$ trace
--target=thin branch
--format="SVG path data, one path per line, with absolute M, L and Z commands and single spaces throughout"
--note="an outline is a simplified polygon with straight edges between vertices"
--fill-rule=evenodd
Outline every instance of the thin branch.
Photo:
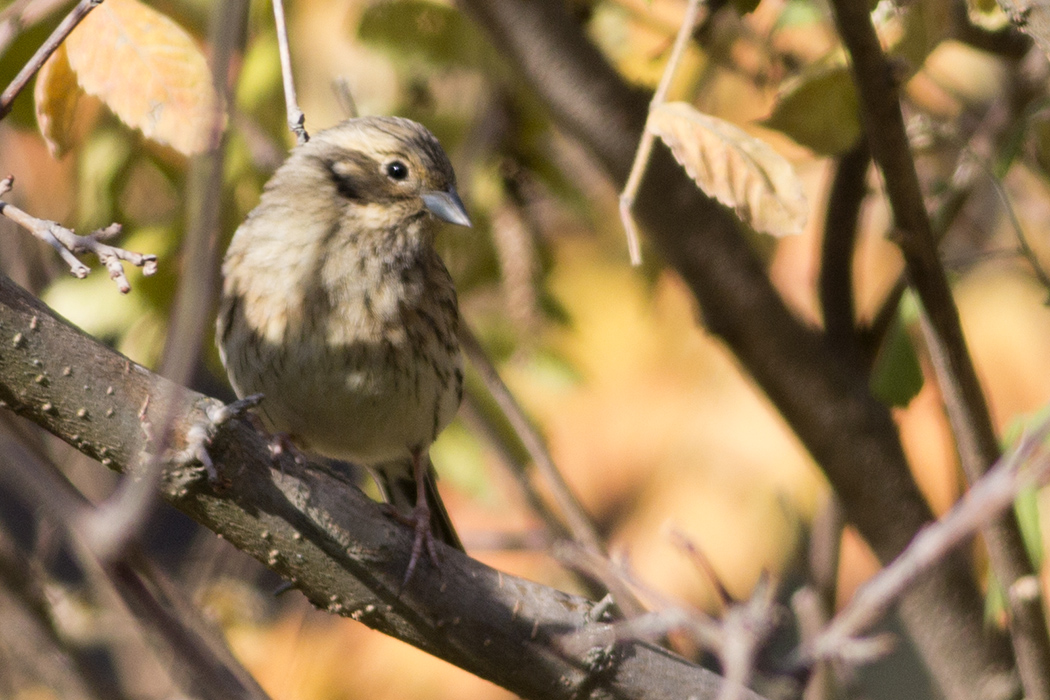
M 81 21 L 104 0 L 81 0 L 73 10 L 67 15 L 16 76 L 0 96 L 0 119 L 4 118 L 10 111 L 14 100 L 43 65 L 50 56 Z
M 629 640 L 660 640 L 673 630 L 682 630 L 704 649 L 720 656 L 725 640 L 720 622 L 702 611 L 686 607 L 639 581 L 626 564 L 615 562 L 602 554 L 568 543 L 562 542 L 555 545 L 552 554 L 558 561 L 589 578 L 600 581 L 610 593 L 611 599 L 620 607 L 622 600 L 638 601 L 634 589 L 655 603 L 658 610 L 649 612 L 639 604 L 636 613 L 598 630 L 586 627 L 566 635 L 559 640 L 559 645 L 571 653 L 581 653 L 596 645 L 601 646 Z
M 298 104 L 292 68 L 289 44 L 283 4 L 283 0 L 272 0 L 277 34 L 286 105 L 288 127 L 296 136 L 298 145 L 302 145 L 310 139 L 305 127 L 305 116 Z
M 701 647 L 718 657 L 725 671 L 725 679 L 717 700 L 736 700 L 749 694 L 747 688 L 753 675 L 758 654 L 774 629 L 779 608 L 775 600 L 775 587 L 765 575 L 758 581 L 748 601 L 728 605 L 722 620 L 718 621 L 701 611 L 683 606 L 640 582 L 626 566 L 614 562 L 601 555 L 562 544 L 555 551 L 555 556 L 564 563 L 602 581 L 609 589 L 614 600 L 618 602 L 633 589 L 639 590 L 644 597 L 656 600 L 659 610 L 629 617 L 598 630 L 586 628 L 565 636 L 559 642 L 563 649 L 581 651 L 596 645 L 608 645 L 637 639 L 658 640 L 676 630 L 686 633 Z
M 240 663 L 218 634 L 204 623 L 198 609 L 178 595 L 159 570 L 139 552 L 132 551 L 133 556 L 103 566 L 105 575 L 138 620 L 177 662 L 174 669 L 179 684 L 197 697 L 218 700 L 269 700 L 269 696 Z
M 725 670 L 726 682 L 723 686 L 719 700 L 738 700 L 751 682 L 760 652 L 774 631 L 779 609 L 775 599 L 776 586 L 765 573 L 757 583 L 748 601 L 744 603 L 730 606 L 722 622 L 724 642 L 720 658 Z
M 619 199 L 620 216 L 626 231 L 630 258 L 632 265 L 640 265 L 642 261 L 638 230 L 632 214 L 632 208 L 650 159 L 655 137 L 654 133 L 647 127 L 643 131 L 629 175 Z M 683 57 L 704 0 L 688 0 L 685 15 L 679 29 L 669 58 L 657 88 L 650 103 L 650 111 L 664 103 L 675 72 Z
M 881 171 L 894 216 L 899 246 L 904 256 L 908 279 L 920 302 L 920 316 L 955 438 L 962 467 L 971 483 L 976 482 L 1001 455 L 989 410 L 964 338 L 959 315 L 941 262 L 908 140 L 893 71 L 884 54 L 864 0 L 832 0 L 837 28 L 849 53 L 872 154 Z M 1033 700 L 1050 700 L 1050 641 L 1043 604 L 1038 600 L 1010 599 L 1010 633 L 1025 694 Z M 1033 575 L 1016 518 L 1008 512 L 986 527 L 984 534 L 993 571 L 1006 588 Z
M 867 194 L 867 174 L 871 159 L 866 143 L 862 140 L 842 157 L 837 162 L 833 181 L 827 196 L 827 208 L 822 243 L 820 272 L 818 287 L 826 334 L 830 343 L 837 349 L 851 357 L 856 356 L 858 349 L 853 286 L 853 261 L 858 230 L 857 226 L 862 204 Z
M 805 585 L 792 594 L 790 602 L 796 621 L 801 646 L 805 647 L 813 642 L 829 620 L 829 615 L 826 610 L 820 594 L 813 586 Z M 801 700 L 831 700 L 837 697 L 837 680 L 833 664 L 827 661 L 817 660 L 807 668 L 808 673 Z
M 823 604 L 828 616 L 834 610 L 836 598 L 838 576 L 841 553 L 841 544 L 845 523 L 842 508 L 834 494 L 829 494 L 827 501 L 814 518 L 811 527 L 807 566 L 809 577 Z
M 121 225 L 115 223 L 105 228 L 97 230 L 86 236 L 80 236 L 56 222 L 37 218 L 7 202 L 0 200 L 0 213 L 17 223 L 36 237 L 52 246 L 69 266 L 72 275 L 84 279 L 91 269 L 74 256 L 78 254 L 91 253 L 109 270 L 110 278 L 115 281 L 120 292 L 126 294 L 132 289 L 124 273 L 123 262 L 143 268 L 143 275 L 150 276 L 157 271 L 157 259 L 155 255 L 136 253 L 105 244 L 101 241 L 112 237 L 121 232 Z M 0 197 L 13 187 L 14 177 L 10 175 L 0 181 Z
M 1050 431 L 1050 418 L 1045 418 L 1024 435 L 1015 449 L 999 460 L 998 464 L 968 490 L 960 501 L 943 517 L 920 532 L 913 541 L 897 559 L 861 587 L 847 605 L 801 654 L 805 660 L 842 658 L 844 650 L 850 650 L 857 637 L 876 623 L 907 588 L 945 556 L 1012 505 L 1023 488 L 1033 485 L 1043 485 L 1050 479 L 1050 452 L 1046 444 Z
M 707 578 L 714 588 L 722 611 L 726 610 L 737 601 L 730 593 L 725 584 L 719 576 L 711 560 L 704 552 L 701 547 L 685 534 L 674 527 L 669 533 L 669 537 L 672 543 L 684 552 L 689 557 L 700 572 Z
M 1018 243 L 1019 252 L 1029 264 L 1038 282 L 1050 293 L 1050 275 L 1043 267 L 1034 249 L 1031 247 L 1020 220 L 1015 211 L 1012 202 L 999 177 L 984 161 L 978 158 L 974 155 L 982 169 L 988 176 L 994 190 L 999 198 Z M 1050 304 L 1050 297 L 1046 303 Z
M 460 340 L 463 351 L 481 377 L 487 389 L 522 442 L 551 492 L 574 539 L 580 545 L 598 552 L 604 551 L 600 538 L 591 520 L 577 500 L 555 464 L 542 437 L 529 420 L 525 413 L 499 375 L 484 349 L 466 323 L 460 323 Z

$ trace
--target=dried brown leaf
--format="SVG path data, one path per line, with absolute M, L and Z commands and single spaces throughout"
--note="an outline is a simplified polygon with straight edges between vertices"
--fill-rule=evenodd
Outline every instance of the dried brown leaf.
M 658 106 L 650 114 L 648 127 L 668 145 L 675 157 L 702 191 L 734 210 L 742 220 L 756 230 L 776 236 L 800 233 L 806 221 L 807 209 L 801 183 L 789 162 L 765 143 L 726 121 L 701 113 L 686 103 L 674 102 Z
M 58 159 L 72 147 L 72 129 L 76 105 L 82 92 L 68 60 L 65 44 L 62 44 L 43 65 L 37 75 L 34 92 L 36 117 L 40 131 L 52 156 Z
M 125 123 L 140 130 L 149 138 L 169 145 L 187 155 L 204 151 L 212 144 L 216 110 L 221 108 L 205 57 L 192 37 L 171 19 L 137 0 L 108 0 L 85 18 L 66 40 L 69 63 L 85 91 L 100 98 Z

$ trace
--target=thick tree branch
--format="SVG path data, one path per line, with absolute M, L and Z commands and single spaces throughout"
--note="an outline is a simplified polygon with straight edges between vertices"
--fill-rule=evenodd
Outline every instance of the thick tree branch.
M 707 329 L 721 337 L 781 412 L 831 480 L 847 514 L 883 562 L 891 561 L 932 516 L 909 472 L 896 429 L 887 409 L 872 396 L 862 373 L 789 312 L 727 211 L 700 194 L 664 148 L 657 148 L 635 210 L 659 251 L 686 281 L 700 303 Z M 545 100 L 558 124 L 586 144 L 616 182 L 624 183 L 645 120 L 647 96 L 628 87 L 585 36 L 558 0 L 512 3 L 495 0 L 460 0 Z M 963 557 L 952 556 L 915 586 L 901 603 L 902 617 L 946 695 L 951 699 L 976 697 L 997 684 L 999 697 L 1010 694 L 1008 675 L 1012 666 L 1008 647 L 989 636 L 983 625 L 981 597 Z
M 679 698 L 684 687 L 697 698 L 716 698 L 722 678 L 650 644 L 630 642 L 573 655 L 555 649 L 561 635 L 592 627 L 598 637 L 607 624 L 590 619 L 592 602 L 493 570 L 443 545 L 440 572 L 426 564 L 405 590 L 399 590 L 412 545 L 412 533 L 382 512 L 381 506 L 320 465 L 298 464 L 286 454 L 276 463 L 268 451 L 269 437 L 259 433 L 245 417 L 234 417 L 218 427 L 207 449 L 218 472 L 218 486 L 201 478 L 202 469 L 172 463 L 165 474 L 161 495 L 171 504 L 291 581 L 315 606 L 353 619 L 418 647 L 523 696 L 535 698 Z M 185 448 L 219 403 L 174 385 L 92 339 L 60 319 L 36 298 L 2 277 L 0 291 L 0 402 L 115 470 L 136 470 L 151 446 L 142 426 L 166 416 L 166 398 L 183 391 L 191 408 L 178 416 L 172 427 L 172 447 Z

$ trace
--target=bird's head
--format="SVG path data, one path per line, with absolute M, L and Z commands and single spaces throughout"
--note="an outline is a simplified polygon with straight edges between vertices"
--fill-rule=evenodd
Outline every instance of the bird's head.
M 392 117 L 368 117 L 351 119 L 317 134 L 294 155 L 311 166 L 318 166 L 341 198 L 354 205 L 355 213 L 365 223 L 373 217 L 377 226 L 390 219 L 407 220 L 429 215 L 450 223 L 470 227 L 471 223 L 457 191 L 454 171 L 446 153 L 432 133 L 421 125 L 408 119 Z

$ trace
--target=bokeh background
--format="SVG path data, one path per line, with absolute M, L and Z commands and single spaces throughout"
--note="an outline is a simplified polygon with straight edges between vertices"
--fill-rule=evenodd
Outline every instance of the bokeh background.
M 731 595 L 745 598 L 764 571 L 789 581 L 804 560 L 809 523 L 828 502 L 827 484 L 790 430 L 721 344 L 703 331 L 692 295 L 648 248 L 642 267 L 630 267 L 614 189 L 582 149 L 552 126 L 539 103 L 468 20 L 448 5 L 427 1 L 301 0 L 289 4 L 290 40 L 300 100 L 311 133 L 348 116 L 347 93 L 360 114 L 400 114 L 429 125 L 451 153 L 475 228 L 443 231 L 438 245 L 459 287 L 463 314 L 485 343 L 509 385 L 547 438 L 556 462 L 609 543 L 647 586 L 693 607 L 718 611 L 717 586 L 673 540 L 676 531 L 695 543 Z M 52 158 L 38 132 L 28 93 L 0 125 L 0 172 L 17 175 L 11 200 L 32 213 L 86 231 L 118 220 L 126 226 L 121 246 L 159 255 L 161 273 L 149 279 L 131 271 L 132 294 L 121 297 L 103 272 L 73 280 L 51 250 L 0 220 L 0 264 L 6 274 L 41 296 L 60 313 L 137 361 L 156 368 L 163 348 L 176 283 L 195 274 L 181 265 L 180 246 L 186 222 L 186 158 L 126 127 L 96 100 L 85 96 L 77 107 L 74 149 L 60 159 Z M 233 650 L 275 699 L 508 697 L 498 688 L 357 624 L 313 610 L 295 591 L 274 597 L 279 582 L 256 563 L 166 509 L 155 516 L 144 533 L 157 557 L 224 631 Z M 692 44 L 671 93 L 766 140 L 793 163 L 803 181 L 811 213 L 804 234 L 780 240 L 753 238 L 781 294 L 800 316 L 821 324 L 816 292 L 823 211 L 834 155 L 856 136 L 856 123 L 832 101 L 814 103 L 808 115 L 770 116 L 790 83 L 844 64 L 823 3 L 807 0 L 764 0 L 746 17 L 731 12 L 708 25 L 704 50 Z M 997 425 L 1006 436 L 1050 400 L 1050 315 L 1047 291 L 1015 253 L 1016 235 L 996 190 L 1004 192 L 1037 255 L 1050 266 L 1050 194 L 1038 114 L 1021 157 L 998 184 L 987 176 L 954 228 L 945 249 L 967 337 Z M 471 553 L 495 567 L 566 589 L 579 590 L 576 580 L 544 551 L 502 548 L 542 526 L 494 448 L 457 421 L 433 447 L 442 493 Z M 293 140 L 286 127 L 275 32 L 268 2 L 254 1 L 231 110 L 224 193 L 223 242 L 256 202 L 262 186 Z M 914 60 L 905 91 L 909 116 L 919 124 L 956 124 L 1005 99 L 1004 61 L 940 36 L 937 1 L 928 2 L 925 34 L 905 12 L 888 10 L 879 18 L 885 41 Z M 658 82 L 686 4 L 681 0 L 573 0 L 571 4 L 607 57 L 630 80 L 652 89 Z M 49 589 L 72 636 L 117 644 L 116 670 L 138 697 L 164 697 L 171 684 L 115 601 L 100 599 L 73 577 L 53 576 Z M 938 389 L 929 378 L 894 410 L 917 480 L 937 512 L 947 510 L 963 488 Z M 855 284 L 861 318 L 872 315 L 902 270 L 878 178 L 873 173 L 861 226 Z M 58 697 L 17 652 L 18 641 L 0 631 L 0 679 L 17 699 Z M 61 444 L 46 446 L 81 491 L 99 501 L 115 486 L 115 476 Z M 874 557 L 847 528 L 839 575 L 841 602 L 875 570 Z M 0 82 L 5 84 L 60 18 L 60 12 L 17 37 L 0 60 Z M 926 145 L 919 161 L 931 192 L 948 178 L 959 146 L 946 137 Z M 204 42 L 211 3 L 201 0 L 150 1 Z M 210 336 L 195 387 L 230 397 Z M 920 345 L 912 357 L 927 379 L 931 374 Z M 907 375 L 908 363 L 900 360 L 887 371 Z

